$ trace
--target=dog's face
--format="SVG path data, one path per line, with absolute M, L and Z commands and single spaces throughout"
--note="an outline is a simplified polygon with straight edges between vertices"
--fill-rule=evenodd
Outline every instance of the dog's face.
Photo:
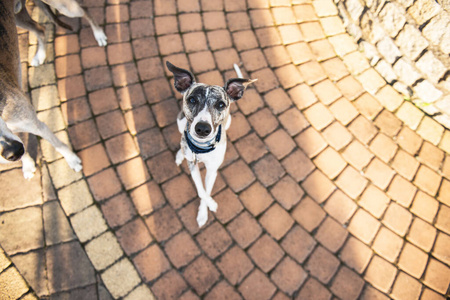
M 5 122 L 0 117 L 0 163 L 7 163 L 19 160 L 25 152 L 23 144 L 20 139 L 20 138 L 13 134 L 7 126 Z
M 189 71 L 176 67 L 167 61 L 167 67 L 174 75 L 174 86 L 183 96 L 183 112 L 188 122 L 188 126 L 189 134 L 197 140 L 202 141 L 206 141 L 210 140 L 216 136 L 219 126 L 227 120 L 231 103 L 241 98 L 247 85 L 255 81 L 253 80 L 237 78 L 228 80 L 224 87 L 213 85 L 208 85 L 200 83 L 196 83 L 194 77 Z

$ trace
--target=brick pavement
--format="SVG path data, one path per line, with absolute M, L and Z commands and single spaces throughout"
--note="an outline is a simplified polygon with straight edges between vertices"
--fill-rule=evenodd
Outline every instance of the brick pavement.
M 372 68 L 342 24 L 335 4 L 330 0 L 151 1 L 83 1 L 96 19 L 105 27 L 109 45 L 99 49 L 85 21 L 69 20 L 76 32 L 55 29 L 48 23 L 48 61 L 43 67 L 27 68 L 36 41 L 25 33 L 20 34 L 25 88 L 29 90 L 39 115 L 63 140 L 69 141 L 83 161 L 83 173 L 75 174 L 44 140 L 34 144 L 41 165 L 37 174 L 29 183 L 23 179 L 18 165 L 3 166 L 1 171 L 0 288 L 7 299 L 251 299 L 445 299 L 450 281 L 450 132 L 407 101 Z M 173 161 L 180 137 L 174 120 L 179 108 L 179 96 L 172 88 L 172 81 L 163 63 L 167 60 L 193 71 L 200 82 L 219 84 L 235 75 L 231 65 L 239 61 L 246 76 L 260 79 L 232 109 L 233 119 L 227 153 L 213 192 L 220 208 L 200 230 L 195 221 L 199 201 L 185 164 L 178 168 Z

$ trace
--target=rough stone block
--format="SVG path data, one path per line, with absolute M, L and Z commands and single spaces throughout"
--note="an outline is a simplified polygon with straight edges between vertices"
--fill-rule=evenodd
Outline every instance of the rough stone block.
M 428 24 L 424 27 L 422 31 L 423 35 L 435 45 L 439 45 L 440 42 L 450 25 L 450 15 L 444 12 L 440 12 L 436 17 L 432 18 Z
M 375 68 L 384 78 L 388 83 L 390 83 L 397 79 L 397 76 L 392 67 L 391 64 L 388 63 L 384 60 L 380 60 L 375 66 Z
M 414 1 L 414 3 L 408 10 L 408 14 L 412 16 L 419 25 L 422 25 L 436 15 L 439 11 L 441 9 L 439 5 L 436 1 L 422 0 L 416 0 L 418 1 Z
M 421 78 L 421 74 L 417 71 L 413 64 L 409 59 L 405 58 L 401 58 L 394 64 L 393 69 L 398 76 L 401 81 L 410 86 L 411 85 Z
M 424 38 L 419 30 L 413 25 L 407 24 L 404 28 L 398 35 L 396 41 L 403 53 L 404 53 L 412 60 L 416 60 L 420 55 L 429 45 L 428 41 Z
M 414 87 L 414 90 L 417 96 L 423 101 L 427 103 L 432 103 L 439 99 L 443 94 L 441 91 L 436 88 L 435 88 L 433 84 L 426 80 L 424 80 L 420 82 Z
M 396 61 L 398 57 L 402 56 L 401 52 L 400 51 L 392 39 L 386 36 L 377 43 L 377 48 L 380 53 L 386 60 L 388 62 L 392 64 Z
M 395 3 L 389 2 L 384 7 L 379 14 L 378 17 L 382 25 L 385 29 L 388 34 L 393 38 L 397 35 L 406 23 L 405 10 L 399 5 Z
M 447 69 L 444 65 L 431 51 L 427 51 L 417 62 L 416 65 L 423 73 L 427 75 L 428 79 L 435 84 L 439 82 L 439 80 L 443 77 L 447 70 Z

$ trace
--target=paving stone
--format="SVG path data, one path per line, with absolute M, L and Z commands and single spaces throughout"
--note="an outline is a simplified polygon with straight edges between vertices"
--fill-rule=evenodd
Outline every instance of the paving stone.
M 91 241 L 85 246 L 86 252 L 96 270 L 102 270 L 113 264 L 117 260 L 124 254 L 118 242 L 114 235 L 110 232 L 107 232 L 96 238 Z
M 319 299 L 331 299 L 331 294 L 328 289 L 324 287 L 321 283 L 312 277 L 310 277 L 303 286 L 300 291 L 296 299 L 307 300 L 305 299 L 310 299 L 313 297 Z
M 413 203 L 411 207 L 411 212 L 418 216 L 427 222 L 432 223 L 437 213 L 439 206 L 438 201 L 432 197 L 420 191 L 416 195 Z
M 254 242 L 262 233 L 262 229 L 256 220 L 252 218 L 252 216 L 246 212 L 243 212 L 231 222 L 228 224 L 227 229 L 233 238 L 238 244 L 238 245 L 244 249 Z
M 116 231 L 116 236 L 124 251 L 129 255 L 131 255 L 147 247 L 153 240 L 148 229 L 142 219 L 138 218 L 126 223 Z
M 431 258 L 428 264 L 428 266 L 424 276 L 424 283 L 428 286 L 442 294 L 445 293 L 449 283 L 450 283 L 449 278 L 450 270 L 447 266 L 432 258 Z
M 315 201 L 308 197 L 307 197 L 302 200 L 292 212 L 292 217 L 304 228 L 311 233 L 319 225 L 326 216 L 326 214 L 324 211 Z
M 295 261 L 288 257 L 285 257 L 271 274 L 271 278 L 277 285 L 282 291 L 291 296 L 303 283 L 307 279 L 307 274 Z
M 331 287 L 334 294 L 344 299 L 358 299 L 364 285 L 364 280 L 355 273 L 346 267 L 342 267 L 337 274 L 335 279 Z
M 343 226 L 331 218 L 327 217 L 323 222 L 316 233 L 315 238 L 326 248 L 333 253 L 335 253 L 341 248 L 347 237 L 348 233 Z
M 214 222 L 214 223 L 210 225 L 197 235 L 196 239 L 198 243 L 205 253 L 212 259 L 216 258 L 230 247 L 232 243 L 232 239 L 223 227 L 218 222 Z
M 266 276 L 266 275 L 257 269 L 255 269 L 241 284 L 239 287 L 239 290 L 246 300 L 270 299 L 276 291 L 276 287 L 272 283 Z
M 158 245 L 154 244 L 141 252 L 133 258 L 133 263 L 145 282 L 151 281 L 157 278 L 164 273 L 170 269 L 170 264 L 163 252 Z
M 185 280 L 196 290 L 197 294 L 202 295 L 211 288 L 220 277 L 219 273 L 213 264 L 205 256 L 201 256 L 192 263 L 187 267 L 183 273 Z
M 253 268 L 253 264 L 247 255 L 241 248 L 235 246 L 230 249 L 222 256 L 218 260 L 217 265 L 218 267 L 231 284 L 236 284 L 240 283 Z
M 314 249 L 314 248 L 317 243 L 306 231 L 297 225 L 295 225 L 288 233 L 283 239 L 281 243 L 281 247 L 298 262 L 302 264 L 311 253 Z
M 29 207 L 27 208 L 6 213 L 0 216 L 2 225 L 0 229 L 2 233 L 0 237 L 1 239 L 1 244 L 3 248 L 7 253 L 12 254 L 20 252 L 27 252 L 27 251 L 40 248 L 44 246 L 43 226 L 42 217 L 42 209 L 39 207 Z
M 289 210 L 300 201 L 304 194 L 304 192 L 293 179 L 289 176 L 285 176 L 279 181 L 278 181 L 270 191 L 276 200 L 287 210 Z
M 383 292 L 387 292 L 391 287 L 395 279 L 396 271 L 395 267 L 383 259 L 375 255 L 368 267 L 364 278 L 369 282 L 375 287 Z
M 404 273 L 399 273 L 399 274 L 394 284 L 392 292 L 393 297 L 406 297 L 417 298 L 421 292 L 422 287 L 421 283 L 408 275 Z
M 12 299 L 18 299 L 28 291 L 28 287 L 27 284 L 20 274 L 16 268 L 9 268 L 0 274 L 0 286 L 5 296 Z
M 217 299 L 232 299 L 232 300 L 236 299 L 241 299 L 241 296 L 236 292 L 234 288 L 230 286 L 227 282 L 222 280 L 206 295 L 204 299 L 210 300 Z
M 88 285 L 96 282 L 94 269 L 85 253 L 78 242 L 73 242 L 71 243 L 58 245 L 50 248 L 46 251 L 47 271 L 48 278 L 49 292 L 53 293 Z
M 429 224 L 422 220 L 418 218 L 414 218 L 414 219 L 406 239 L 427 252 L 431 250 L 437 234 L 436 229 Z
M 124 296 L 130 292 L 135 286 L 139 284 L 140 280 L 139 276 L 135 270 L 132 264 L 126 259 L 122 259 L 106 270 L 101 276 L 102 279 L 109 291 L 113 297 L 119 297 Z
M 315 156 L 328 146 L 324 139 L 321 135 L 315 128 L 309 127 L 297 136 L 295 139 L 296 142 L 307 156 L 311 158 Z
M 78 238 L 82 242 L 86 242 L 99 235 L 106 231 L 108 228 L 101 212 L 94 204 L 84 210 L 72 216 L 70 220 L 73 228 Z
M 339 260 L 324 248 L 320 246 L 315 249 L 315 250 L 310 257 L 308 261 L 305 266 L 306 270 L 307 270 L 315 277 L 320 280 L 323 284 L 327 284 L 331 279 L 337 271 L 339 266 Z

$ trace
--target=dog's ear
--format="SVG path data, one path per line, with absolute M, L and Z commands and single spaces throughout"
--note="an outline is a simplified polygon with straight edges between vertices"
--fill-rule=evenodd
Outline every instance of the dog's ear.
M 257 81 L 257 79 L 251 80 L 253 79 L 232 78 L 234 79 L 229 79 L 225 85 L 224 89 L 230 98 L 235 101 L 240 99 L 242 97 L 245 90 L 248 85 L 256 81 Z
M 195 83 L 194 77 L 191 72 L 188 71 L 177 67 L 172 64 L 168 61 L 166 61 L 166 64 L 169 70 L 173 73 L 174 77 L 174 85 L 177 91 L 181 92 L 179 93 L 183 93 L 194 83 Z

